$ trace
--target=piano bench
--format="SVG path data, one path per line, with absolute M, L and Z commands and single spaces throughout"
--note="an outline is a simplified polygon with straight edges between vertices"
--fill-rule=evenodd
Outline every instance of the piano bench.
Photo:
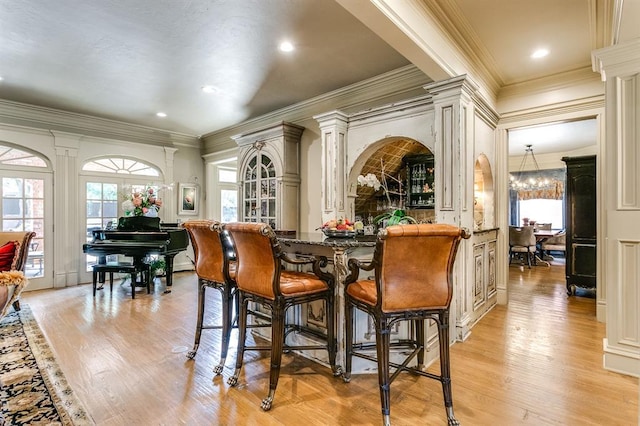
M 131 280 L 132 298 L 135 298 L 135 287 L 146 286 L 148 295 L 150 292 L 150 285 L 151 281 L 150 276 L 150 265 L 144 263 L 130 264 L 132 263 L 109 262 L 105 264 L 99 264 L 93 265 L 93 296 L 95 297 L 99 279 L 101 283 L 105 283 L 105 273 L 109 273 L 110 290 L 112 293 L 113 287 L 113 273 L 127 273 L 131 275 Z M 141 281 L 136 280 L 139 273 L 141 276 Z

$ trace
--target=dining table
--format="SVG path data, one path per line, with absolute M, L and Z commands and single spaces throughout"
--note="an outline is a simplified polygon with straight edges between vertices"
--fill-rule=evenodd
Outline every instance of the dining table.
M 540 244 L 549 238 L 553 237 L 559 234 L 561 230 L 545 229 L 540 229 L 534 228 L 534 235 L 536 239 L 536 245 L 537 247 L 535 255 L 536 265 L 540 263 L 550 267 L 550 261 L 554 260 L 551 255 L 544 256 L 540 248 Z

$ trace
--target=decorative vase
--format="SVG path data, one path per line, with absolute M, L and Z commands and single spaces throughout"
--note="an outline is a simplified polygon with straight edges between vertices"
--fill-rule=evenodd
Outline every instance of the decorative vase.
M 150 218 L 158 217 L 158 212 L 154 207 L 150 207 L 144 215 L 146 217 L 152 217 Z

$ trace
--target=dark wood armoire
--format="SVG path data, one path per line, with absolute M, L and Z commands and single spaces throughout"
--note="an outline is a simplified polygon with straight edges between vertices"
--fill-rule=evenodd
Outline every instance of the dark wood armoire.
M 567 292 L 570 296 L 575 293 L 575 287 L 588 288 L 596 288 L 596 280 L 597 215 L 596 204 L 596 155 L 589 156 L 569 157 L 561 158 L 566 164 L 567 171 L 565 193 L 566 252 L 566 282 Z

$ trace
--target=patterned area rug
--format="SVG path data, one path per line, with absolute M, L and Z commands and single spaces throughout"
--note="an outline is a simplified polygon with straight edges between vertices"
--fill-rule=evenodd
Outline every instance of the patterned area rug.
M 71 425 L 78 426 L 94 424 L 66 381 L 28 305 L 23 304 L 20 312 L 13 311 L 0 321 L 0 379 L 3 385 L 0 391 L 0 399 L 2 406 L 2 415 L 7 425 Z

